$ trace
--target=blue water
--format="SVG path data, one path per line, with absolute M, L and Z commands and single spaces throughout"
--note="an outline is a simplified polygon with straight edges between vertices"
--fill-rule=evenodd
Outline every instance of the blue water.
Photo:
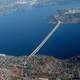
M 32 7 L 25 7 L 24 9 L 18 10 L 15 12 L 11 13 L 8 15 L 0 16 L 0 53 L 17 56 L 28 55 L 34 50 L 37 46 L 45 37 L 52 29 L 55 26 L 51 24 L 50 25 L 48 17 L 54 14 L 57 9 L 59 9 L 59 7 L 49 6 L 47 7 L 42 7 L 38 8 Z M 39 52 L 39 54 L 52 55 L 59 58 L 68 58 L 68 57 L 80 55 L 80 24 L 74 24 L 76 25 L 70 24 L 72 25 L 69 24 L 65 25 L 61 25 L 61 26 L 57 31 L 55 34 L 56 35 L 53 35 Z M 62 6 L 61 8 L 63 8 Z

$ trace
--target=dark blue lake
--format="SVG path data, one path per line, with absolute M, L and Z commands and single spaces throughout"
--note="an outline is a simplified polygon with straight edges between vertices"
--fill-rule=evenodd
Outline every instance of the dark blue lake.
M 16 56 L 29 55 L 38 45 L 52 29 L 55 26 L 51 24 L 50 25 L 48 17 L 56 13 L 54 12 L 58 9 L 65 8 L 63 7 L 56 7 L 52 6 L 48 6 L 46 7 L 37 7 L 39 8 L 31 7 L 25 7 L 24 9 L 20 9 L 15 12 L 11 13 L 7 15 L 0 16 L 0 53 L 3 54 L 13 55 Z M 56 32 L 48 41 L 42 48 L 38 53 L 40 54 L 51 55 L 52 55 L 59 58 L 68 58 L 68 57 L 80 55 L 80 24 L 68 24 L 66 25 L 61 25 L 61 26 Z M 67 7 L 66 5 L 65 7 Z

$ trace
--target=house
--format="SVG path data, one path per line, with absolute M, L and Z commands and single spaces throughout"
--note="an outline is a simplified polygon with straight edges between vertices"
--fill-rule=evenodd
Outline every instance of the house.
M 39 80 L 49 80 L 50 76 L 48 73 L 38 73 L 40 74 L 35 74 L 31 76 L 35 79 L 34 80 L 36 79 Z
M 39 80 L 50 80 L 47 78 L 41 78 L 43 77 L 39 78 Z

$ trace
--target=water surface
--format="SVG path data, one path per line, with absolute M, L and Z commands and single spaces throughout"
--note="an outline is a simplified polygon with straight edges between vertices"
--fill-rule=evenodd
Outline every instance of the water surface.
M 52 29 L 55 26 L 51 24 L 50 25 L 48 17 L 52 15 L 55 15 L 56 11 L 56 10 L 60 9 L 78 7 L 80 6 L 75 4 L 75 7 L 74 5 L 54 6 L 35 7 L 28 6 L 24 8 L 18 10 L 12 13 L 10 13 L 7 15 L 1 15 L 0 18 L 0 53 L 17 56 L 26 55 L 30 54 L 37 46 L 45 37 Z M 39 52 L 39 54 L 52 55 L 59 58 L 66 58 L 77 55 L 80 55 L 80 24 L 74 24 L 76 25 L 70 24 L 72 25 L 69 24 L 65 25 L 61 25 L 61 26 L 57 31 L 48 41 L 44 46 Z

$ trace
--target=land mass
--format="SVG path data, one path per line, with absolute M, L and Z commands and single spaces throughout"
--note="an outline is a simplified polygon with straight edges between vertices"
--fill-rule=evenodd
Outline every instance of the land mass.
M 0 55 L 0 80 L 80 80 L 80 56 L 73 57 L 69 59 L 65 59 L 65 60 L 58 59 L 52 56 L 49 56 L 39 55 L 31 57 L 28 61 L 27 58 L 27 56 L 22 56 L 16 57 L 12 56 Z

